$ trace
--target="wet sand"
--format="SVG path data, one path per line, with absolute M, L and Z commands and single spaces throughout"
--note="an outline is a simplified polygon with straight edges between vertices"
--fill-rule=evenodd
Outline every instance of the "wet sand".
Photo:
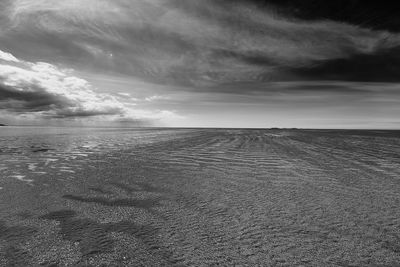
M 391 131 L 243 130 L 204 130 L 179 131 L 173 138 L 108 152 L 90 154 L 82 161 L 72 159 L 69 164 L 75 164 L 76 168 L 48 168 L 44 165 L 38 167 L 47 171 L 32 177 L 29 172 L 39 172 L 36 165 L 30 164 L 26 172 L 17 177 L 2 177 L 0 183 L 0 266 L 400 266 L 400 132 Z

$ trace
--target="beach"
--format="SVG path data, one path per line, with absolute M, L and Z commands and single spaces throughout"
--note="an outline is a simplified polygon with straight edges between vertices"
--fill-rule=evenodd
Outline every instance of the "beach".
M 125 129 L 75 131 L 37 129 L 16 131 L 26 134 L 13 134 L 9 127 L 9 134 L 0 134 L 0 266 L 396 266 L 400 265 L 400 131 L 267 129 Z

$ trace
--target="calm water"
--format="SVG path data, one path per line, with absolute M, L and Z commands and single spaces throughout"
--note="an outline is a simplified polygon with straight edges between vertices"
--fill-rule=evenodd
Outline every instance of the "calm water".
M 185 133 L 185 130 L 155 129 L 113 128 L 77 128 L 55 127 L 0 127 L 0 175 L 1 179 L 15 179 L 33 185 L 34 178 L 41 175 L 45 175 L 49 173 L 59 175 L 67 173 L 72 174 L 79 169 L 83 168 L 97 156 L 106 154 L 115 151 L 120 151 L 133 148 L 138 145 L 167 140 L 175 138 L 179 132 L 179 134 Z

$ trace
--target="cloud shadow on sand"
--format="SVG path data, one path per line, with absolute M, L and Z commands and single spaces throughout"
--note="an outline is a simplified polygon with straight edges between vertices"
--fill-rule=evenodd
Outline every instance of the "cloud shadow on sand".
M 160 205 L 159 203 L 160 199 L 143 199 L 145 200 L 137 199 L 133 199 L 129 198 L 123 199 L 117 199 L 111 200 L 104 197 L 85 197 L 73 195 L 64 195 L 63 198 L 88 203 L 93 203 L 102 204 L 100 205 L 115 207 L 113 206 L 126 207 L 133 207 L 140 208 L 148 210 L 152 208 Z
M 59 233 L 63 239 L 75 243 L 79 243 L 79 247 L 82 254 L 79 264 L 84 264 L 90 256 L 97 254 L 113 252 L 116 242 L 111 238 L 110 233 L 120 233 L 132 236 L 138 239 L 151 253 L 155 253 L 170 262 L 172 258 L 172 254 L 161 246 L 157 236 L 159 230 L 155 227 L 151 225 L 143 225 L 128 221 L 122 221 L 115 223 L 101 223 L 85 218 L 79 218 L 74 210 L 59 210 L 51 212 L 40 217 L 40 219 L 50 220 L 59 222 L 60 226 L 60 230 Z
M 86 197 L 77 195 L 69 194 L 64 195 L 63 198 L 71 200 L 78 201 L 86 203 L 94 203 L 106 206 L 115 207 L 113 206 L 126 207 L 133 207 L 148 210 L 146 211 L 155 212 L 151 209 L 160 205 L 161 197 L 143 199 L 129 198 L 114 198 L 115 195 L 118 195 L 118 192 L 114 190 L 109 190 L 102 187 L 90 187 L 89 190 L 101 195 L 102 196 L 90 196 Z M 165 191 L 161 189 L 153 186 L 146 183 L 135 183 L 133 186 L 118 182 L 112 182 L 108 184 L 114 188 L 124 191 L 124 192 L 129 195 L 135 192 L 150 193 L 159 193 Z
M 27 241 L 27 239 L 34 235 L 38 231 L 34 228 L 25 226 L 8 226 L 2 221 L 0 221 L 0 240 L 5 241 L 6 245 L 4 250 L 0 250 L 0 257 L 4 257 L 7 261 L 8 265 L 6 266 L 29 266 L 31 259 L 29 252 L 23 249 L 21 245 Z

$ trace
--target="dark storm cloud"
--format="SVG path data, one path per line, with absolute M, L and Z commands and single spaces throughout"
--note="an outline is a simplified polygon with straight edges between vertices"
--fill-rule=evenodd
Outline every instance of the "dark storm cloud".
M 311 20 L 330 20 L 347 23 L 379 30 L 387 30 L 395 32 L 400 32 L 400 19 L 399 15 L 400 9 L 400 4 L 396 1 L 366 0 L 337 0 L 333 1 L 319 0 L 234 0 L 225 2 L 239 2 L 254 3 L 260 8 L 268 8 L 275 7 L 278 12 L 287 16 L 292 16 L 300 19 Z
M 350 57 L 323 61 L 315 64 L 315 65 L 297 69 L 293 71 L 301 79 L 335 80 L 356 81 L 381 82 L 400 82 L 400 47 L 389 49 L 385 49 L 372 54 L 356 54 Z
M 30 85 L 30 91 L 16 90 L 14 88 L 6 86 L 0 82 L 0 109 L 6 109 L 10 111 L 21 112 L 36 112 L 47 111 L 55 109 L 59 109 L 68 106 L 68 100 L 63 97 L 58 96 L 50 94 L 44 91 L 39 88 L 34 88 L 33 89 L 34 85 Z

